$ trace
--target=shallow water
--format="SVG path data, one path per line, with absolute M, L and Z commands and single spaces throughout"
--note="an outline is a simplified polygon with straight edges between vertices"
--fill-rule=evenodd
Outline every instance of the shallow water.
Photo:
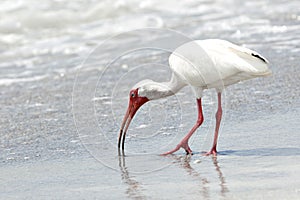
M 300 153 L 299 117 L 300 111 L 299 55 L 300 49 L 300 6 L 298 1 L 255 1 L 242 3 L 236 0 L 222 1 L 194 1 L 173 3 L 173 1 L 103 1 L 45 1 L 41 4 L 34 0 L 17 0 L 13 2 L 6 0 L 0 3 L 0 146 L 0 171 L 1 199 L 26 199 L 34 197 L 38 199 L 83 199 L 200 199 L 300 199 L 299 159 Z M 223 94 L 224 104 L 224 113 L 218 147 L 219 154 L 216 159 L 201 156 L 201 152 L 210 148 L 214 126 L 214 115 L 216 104 L 216 95 L 214 90 L 205 91 L 203 102 L 205 122 L 191 139 L 190 144 L 195 154 L 187 158 L 182 150 L 172 156 L 164 157 L 158 155 L 175 146 L 193 124 L 196 118 L 196 105 L 190 88 L 186 87 L 175 96 L 146 104 L 136 115 L 128 132 L 125 147 L 125 157 L 119 157 L 117 149 L 117 135 L 128 101 L 128 91 L 138 81 L 146 78 L 158 81 L 168 81 L 170 72 L 167 66 L 168 54 L 180 43 L 191 39 L 218 38 L 226 39 L 253 49 L 261 53 L 269 60 L 273 76 L 247 81 L 228 87 Z M 111 36 L 135 29 L 148 27 L 155 28 L 129 32 L 107 40 Z M 151 44 L 151 48 L 125 52 L 135 47 L 144 47 Z

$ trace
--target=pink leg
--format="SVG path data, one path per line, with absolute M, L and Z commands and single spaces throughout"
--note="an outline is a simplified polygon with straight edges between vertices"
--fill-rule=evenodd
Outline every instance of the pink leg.
M 188 144 L 188 142 L 190 138 L 197 129 L 202 123 L 204 119 L 203 116 L 202 109 L 201 98 L 199 99 L 197 99 L 198 113 L 198 118 L 196 123 L 193 127 L 189 132 L 174 149 L 163 154 L 161 155 L 166 155 L 171 154 L 177 151 L 181 148 L 185 149 L 186 153 L 188 154 L 192 154 L 192 150 L 190 148 Z
M 220 124 L 222 116 L 222 111 L 221 96 L 221 92 L 219 92 L 218 95 L 218 109 L 216 113 L 216 124 L 214 138 L 213 145 L 210 151 L 205 154 L 206 156 L 211 155 L 216 156 L 217 154 L 217 149 L 216 151 L 218 137 L 219 127 L 220 129 Z

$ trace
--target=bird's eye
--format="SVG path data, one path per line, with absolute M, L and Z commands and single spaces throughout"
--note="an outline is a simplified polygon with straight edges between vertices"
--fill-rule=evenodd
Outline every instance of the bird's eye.
M 135 93 L 131 93 L 131 97 L 135 97 Z

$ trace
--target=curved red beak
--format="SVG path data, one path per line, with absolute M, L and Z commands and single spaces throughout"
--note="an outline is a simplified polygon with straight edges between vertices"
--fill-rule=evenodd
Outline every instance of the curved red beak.
M 121 126 L 118 141 L 118 147 L 120 150 L 121 142 L 122 140 L 122 150 L 124 150 L 124 146 L 126 134 L 132 119 L 139 108 L 145 103 L 150 100 L 146 97 L 138 97 L 138 92 L 137 94 L 138 89 L 137 89 L 130 91 L 130 95 L 129 104 Z

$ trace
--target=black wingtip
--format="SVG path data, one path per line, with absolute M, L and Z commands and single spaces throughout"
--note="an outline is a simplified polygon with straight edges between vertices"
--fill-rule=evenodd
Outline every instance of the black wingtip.
M 260 54 L 251 53 L 251 55 L 257 58 L 258 58 L 264 62 L 267 63 L 266 59 L 259 55 Z

